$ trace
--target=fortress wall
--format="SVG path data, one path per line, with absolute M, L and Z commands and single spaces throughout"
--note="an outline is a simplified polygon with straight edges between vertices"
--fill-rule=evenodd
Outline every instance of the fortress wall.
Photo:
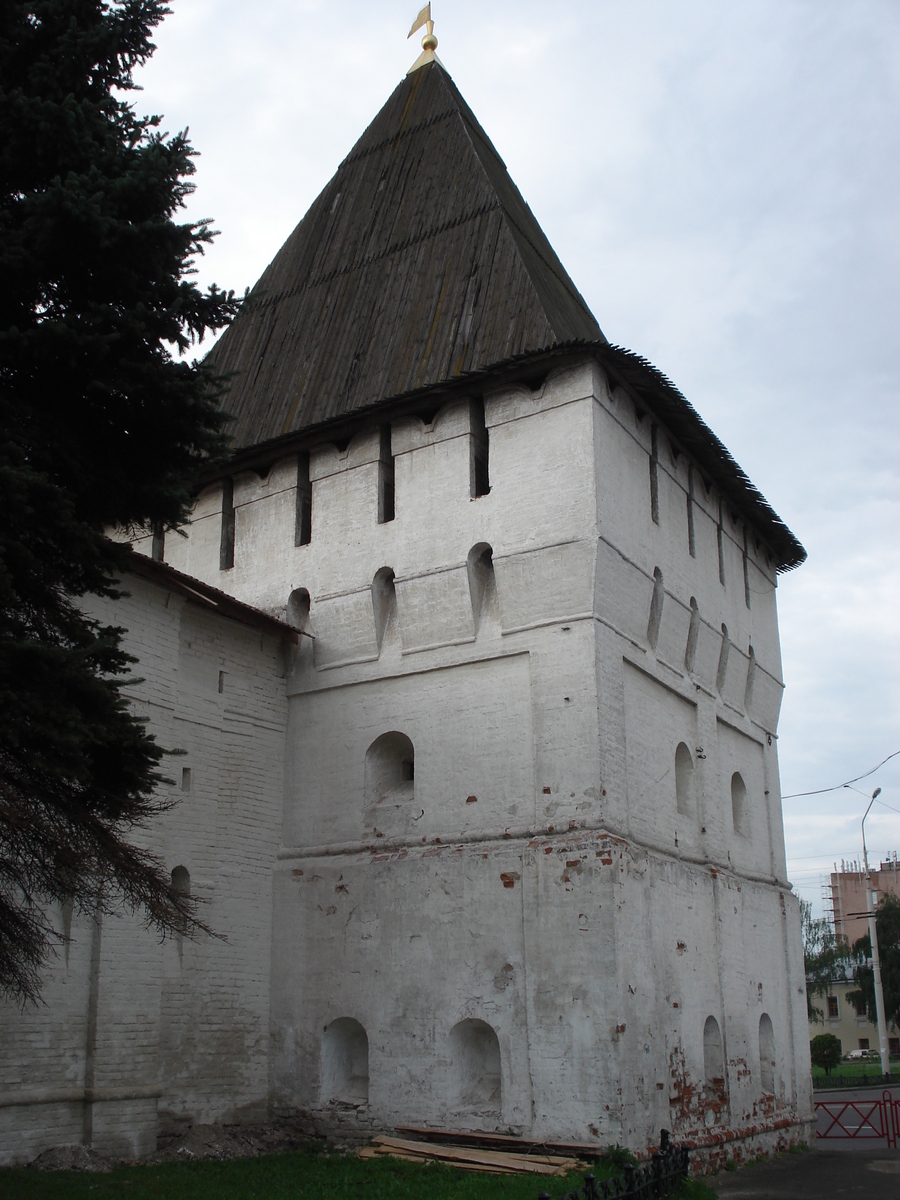
M 272 864 L 280 831 L 285 710 L 280 646 L 255 630 L 204 611 L 136 576 L 124 582 L 130 596 L 115 604 L 95 601 L 94 616 L 129 627 L 124 646 L 140 658 L 141 683 L 128 691 L 162 745 L 186 751 L 163 762 L 173 782 L 162 790 L 179 804 L 134 837 L 160 856 L 166 869 L 187 868 L 191 892 L 202 899 L 200 917 L 227 940 L 169 938 L 163 943 L 131 913 L 116 910 L 95 923 L 91 914 L 51 912 L 52 922 L 72 939 L 45 968 L 42 1006 L 21 1010 L 7 1003 L 2 1012 L 4 1035 L 0 1052 L 0 1162 L 26 1162 L 49 1145 L 83 1140 L 100 1150 L 132 1157 L 155 1150 L 157 1131 L 178 1120 L 208 1120 L 265 1114 L 267 1098 Z

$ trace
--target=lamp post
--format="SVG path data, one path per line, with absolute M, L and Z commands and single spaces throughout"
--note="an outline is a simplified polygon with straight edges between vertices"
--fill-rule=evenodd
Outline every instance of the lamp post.
M 875 896 L 872 890 L 865 839 L 865 820 L 871 808 L 881 791 L 879 786 L 874 791 L 861 823 L 866 884 L 866 903 L 870 940 L 872 952 L 873 973 L 880 1057 L 883 1076 L 890 1077 L 889 1050 L 885 1015 L 880 963 L 877 938 L 875 911 Z

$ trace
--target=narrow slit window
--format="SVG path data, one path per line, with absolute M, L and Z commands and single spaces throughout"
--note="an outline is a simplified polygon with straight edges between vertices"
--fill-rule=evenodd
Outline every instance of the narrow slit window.
M 309 544 L 311 540 L 311 497 L 310 458 L 308 453 L 301 453 L 298 458 L 296 499 L 295 536 L 295 545 L 302 545 Z
M 654 523 L 658 525 L 660 521 L 659 510 L 659 490 L 658 467 L 659 458 L 658 451 L 658 426 L 654 423 L 651 427 L 651 450 L 649 467 L 650 473 L 650 484 L 651 516 Z
M 380 454 L 378 466 L 378 524 L 387 523 L 394 520 L 395 514 L 395 465 L 394 458 L 391 452 L 391 430 L 389 426 L 382 426 L 380 432 Z
M 750 594 L 749 565 L 748 535 L 746 526 L 744 526 L 743 537 L 743 547 L 742 554 L 745 603 L 748 610 L 751 606 Z
M 161 523 L 155 523 L 153 527 L 151 549 L 151 557 L 153 561 L 160 562 L 164 562 L 165 552 L 165 531 Z
M 232 569 L 234 565 L 235 535 L 235 514 L 233 492 L 233 480 L 229 477 L 223 480 L 220 547 L 220 570 Z
M 716 534 L 717 538 L 718 570 L 720 583 L 724 586 L 725 582 L 724 536 L 722 502 L 720 498 L 718 506 L 718 517 Z
M 485 413 L 483 400 L 479 399 L 471 401 L 471 452 L 470 475 L 470 495 L 474 498 L 489 494 L 490 490 L 489 461 L 489 432 L 486 426 Z
M 686 502 L 687 508 L 688 545 L 690 557 L 696 557 L 695 531 L 694 514 L 694 476 L 693 467 L 689 465 L 688 472 L 688 489 Z
M 190 792 L 192 784 L 192 770 L 188 767 L 183 767 L 181 775 L 181 790 L 184 792 Z

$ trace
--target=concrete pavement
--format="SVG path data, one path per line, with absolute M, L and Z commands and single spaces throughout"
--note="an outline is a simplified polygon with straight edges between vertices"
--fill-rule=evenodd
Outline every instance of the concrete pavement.
M 821 1200 L 858 1198 L 862 1200 L 900 1200 L 900 1151 L 879 1149 L 827 1150 L 784 1155 L 758 1163 L 750 1164 L 733 1172 L 721 1172 L 707 1179 L 716 1190 L 720 1200 Z

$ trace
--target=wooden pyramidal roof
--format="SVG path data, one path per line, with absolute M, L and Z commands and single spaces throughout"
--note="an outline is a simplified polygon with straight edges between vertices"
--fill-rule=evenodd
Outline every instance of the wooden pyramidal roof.
M 803 563 L 806 551 L 683 395 L 657 369 L 634 353 L 609 343 L 509 175 L 504 163 L 437 58 L 404 78 L 272 261 L 208 358 L 217 372 L 230 376 L 226 405 L 234 420 L 230 427 L 234 464 L 265 460 L 323 426 L 346 426 L 347 420 L 388 401 L 474 386 L 590 351 L 616 383 L 660 416 L 676 439 L 734 507 L 744 512 L 774 552 L 779 570 Z
M 230 429 L 237 452 L 370 407 L 380 401 L 439 384 L 528 353 L 575 341 L 606 341 L 598 325 L 507 172 L 506 167 L 444 68 L 435 61 L 413 72 L 401 82 L 263 274 L 241 312 L 210 354 L 216 370 L 234 374 L 225 405 L 236 420 Z

